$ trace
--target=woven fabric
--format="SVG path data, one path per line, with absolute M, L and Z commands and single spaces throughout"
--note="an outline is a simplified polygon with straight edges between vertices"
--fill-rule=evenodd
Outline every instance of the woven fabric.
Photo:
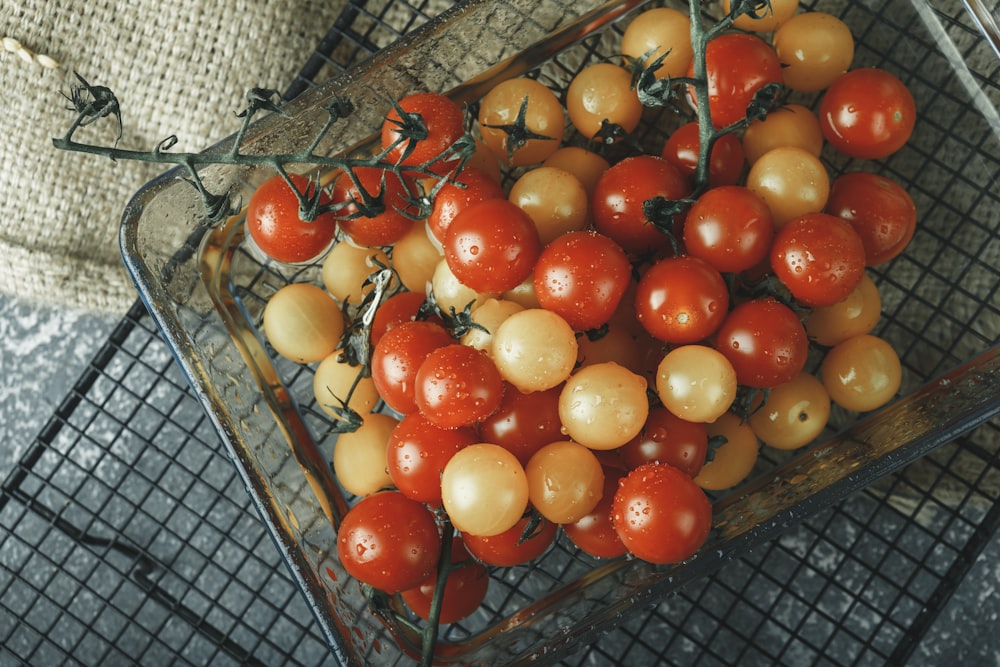
M 121 213 L 133 193 L 166 167 L 59 151 L 52 146 L 52 137 L 64 135 L 76 116 L 65 97 L 78 72 L 92 84 L 110 87 L 121 101 L 124 133 L 119 146 L 148 150 L 170 134 L 179 137 L 173 151 L 197 151 L 236 131 L 247 88 L 258 86 L 284 90 L 343 8 L 343 0 L 221 0 L 213 3 L 200 0 L 5 0 L 0 5 L 0 125 L 4 134 L 0 146 L 0 202 L 4 218 L 0 230 L 0 290 L 16 297 L 93 311 L 124 311 L 137 296 L 122 266 L 117 237 Z M 85 135 L 97 142 L 114 142 L 114 123 L 106 123 Z

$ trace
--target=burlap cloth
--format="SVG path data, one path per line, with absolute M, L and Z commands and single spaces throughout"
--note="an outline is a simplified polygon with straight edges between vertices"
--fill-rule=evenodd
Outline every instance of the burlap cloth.
M 165 167 L 62 152 L 52 148 L 51 139 L 64 134 L 75 117 L 62 93 L 69 91 L 75 69 L 93 84 L 107 85 L 121 100 L 124 130 L 121 146 L 148 149 L 172 133 L 180 140 L 174 150 L 201 150 L 238 129 L 233 113 L 243 109 L 245 90 L 256 85 L 284 90 L 342 10 L 344 0 L 172 0 L 1 0 L 0 11 L 0 129 L 0 291 L 17 297 L 92 311 L 123 312 L 137 295 L 123 268 L 116 237 L 121 214 L 131 195 Z

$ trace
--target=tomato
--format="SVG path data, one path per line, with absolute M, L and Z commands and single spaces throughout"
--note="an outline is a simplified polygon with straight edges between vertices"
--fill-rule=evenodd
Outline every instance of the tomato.
M 433 350 L 452 344 L 454 340 L 445 328 L 438 324 L 427 321 L 413 321 L 400 324 L 384 334 L 372 351 L 370 366 L 372 379 L 383 401 L 391 408 L 402 414 L 407 414 L 418 411 L 414 391 L 416 375 L 421 364 Z
M 626 466 L 631 469 L 647 463 L 658 462 L 672 465 L 691 477 L 696 476 L 705 462 L 707 451 L 707 432 L 704 424 L 681 419 L 662 406 L 657 406 L 650 409 L 649 415 L 640 433 L 620 449 L 622 459 Z
M 620 138 L 618 132 L 631 133 L 638 125 L 644 108 L 632 84 L 631 72 L 612 63 L 599 62 L 585 67 L 574 76 L 566 91 L 566 107 L 570 121 L 578 132 L 587 139 L 594 139 L 602 143 L 611 143 Z M 609 129 L 606 124 L 616 126 Z
M 752 407 L 749 423 L 757 437 L 766 444 L 777 449 L 790 450 L 802 447 L 814 441 L 822 432 L 829 420 L 831 403 L 828 392 L 817 377 L 809 373 L 802 373 L 791 381 L 772 388 L 762 402 Z
M 748 422 L 733 412 L 726 412 L 713 422 L 705 425 L 709 438 L 722 438 L 725 442 L 715 450 L 712 460 L 707 462 L 694 480 L 697 485 L 708 491 L 719 491 L 732 488 L 744 480 L 752 471 L 759 457 L 760 444 Z
M 440 247 L 440 242 L 433 238 L 426 222 L 417 221 L 404 236 L 393 245 L 391 264 L 401 284 L 412 292 L 424 293 L 439 262 L 443 257 Z
M 598 181 L 592 200 L 592 212 L 595 230 L 613 239 L 629 254 L 639 254 L 667 248 L 670 240 L 646 217 L 645 202 L 655 197 L 660 197 L 672 201 L 686 197 L 691 192 L 687 179 L 673 164 L 659 157 L 647 155 L 639 155 L 624 159 L 609 168 Z
M 442 473 L 441 483 L 443 506 L 454 526 L 465 535 L 493 536 L 509 530 L 520 520 L 528 506 L 528 483 L 523 467 L 514 455 L 500 446 L 489 443 L 474 443 L 455 453 L 447 463 Z
M 527 563 L 539 557 L 548 550 L 555 540 L 557 533 L 558 525 L 538 517 L 539 523 L 526 533 L 534 517 L 529 515 L 521 518 L 509 529 L 499 534 L 490 536 L 464 535 L 465 546 L 474 557 L 486 564 L 499 567 L 510 567 Z
M 591 449 L 608 450 L 617 448 L 629 441 L 640 431 L 648 415 L 647 382 L 644 378 L 613 362 L 608 362 L 583 367 L 574 373 L 566 382 L 560 394 L 559 413 L 566 435 L 575 441 Z
M 804 322 L 808 336 L 817 343 L 824 346 L 833 346 L 852 336 L 869 333 L 876 327 L 881 315 L 881 298 L 878 288 L 866 273 L 856 288 L 844 299 L 830 306 L 813 308 Z
M 894 75 L 883 69 L 869 67 L 852 70 L 840 76 L 829 86 L 820 103 L 818 114 L 824 136 L 829 143 L 847 156 L 863 159 L 880 159 L 895 153 L 909 140 L 915 125 L 916 109 L 914 98 L 903 82 Z
M 522 464 L 526 465 L 531 456 L 544 445 L 560 440 L 565 437 L 560 430 L 562 425 L 558 413 L 558 405 L 561 386 L 525 394 L 509 385 L 505 390 L 500 406 L 494 413 L 481 421 L 477 427 L 480 439 L 485 442 L 497 444 L 512 452 Z
M 537 230 L 528 214 L 506 199 L 489 199 L 472 205 L 460 212 L 451 222 L 444 241 L 445 258 L 453 274 L 465 285 L 481 293 L 500 293 L 514 288 L 530 275 L 541 249 L 541 245 Z
M 703 345 L 692 344 L 676 347 L 668 352 L 659 363 L 655 380 L 657 395 L 664 407 L 677 416 L 688 421 L 707 423 L 712 422 L 729 409 L 735 399 L 737 388 L 736 374 L 730 361 L 716 349 Z
M 245 226 L 249 237 L 259 250 L 276 261 L 288 263 L 304 263 L 315 259 L 324 253 L 332 243 L 337 230 L 337 219 L 332 213 L 319 214 L 313 221 L 307 222 L 301 220 L 299 198 L 280 174 L 269 178 L 257 188 L 251 196 L 247 206 Z M 289 177 L 298 192 L 306 193 L 311 187 L 309 177 L 292 173 Z M 328 206 L 331 200 L 326 194 L 320 196 L 320 205 Z
M 328 356 L 317 366 L 313 379 L 313 392 L 317 405 L 333 420 L 342 420 L 347 418 L 344 412 L 345 407 L 363 418 L 374 409 L 380 399 L 371 378 L 362 376 L 362 368 L 342 361 L 340 353 L 335 351 Z
M 441 549 L 441 541 L 435 517 L 425 506 L 394 491 L 383 491 L 364 498 L 346 513 L 338 531 L 337 545 L 339 560 L 349 575 L 382 591 L 393 593 L 417 587 L 436 571 Z
M 609 237 L 593 232 L 568 232 L 552 241 L 540 254 L 534 269 L 534 288 L 539 303 L 543 308 L 558 313 L 573 329 L 582 331 L 596 328 L 606 323 L 615 312 L 631 280 L 632 267 L 622 248 Z
M 855 172 L 842 175 L 834 180 L 825 212 L 848 221 L 859 235 L 865 248 L 866 265 L 873 266 L 884 263 L 898 256 L 911 240 L 916 228 L 917 211 L 912 199 L 905 189 L 898 183 L 886 177 L 866 172 Z
M 492 356 L 504 379 L 524 393 L 550 389 L 562 383 L 568 378 L 576 363 L 579 348 L 574 331 L 562 317 L 553 312 L 540 308 L 527 308 L 508 317 L 494 333 L 491 346 Z
M 729 292 L 725 281 L 719 271 L 706 261 L 695 256 L 681 256 L 662 259 L 649 268 L 640 278 L 635 297 L 636 318 L 645 330 L 657 339 L 674 344 L 692 343 L 705 339 L 715 331 L 725 318 L 729 304 Z
M 808 337 L 799 316 L 789 307 L 768 297 L 745 302 L 735 307 L 728 315 L 716 335 L 715 346 L 732 364 L 739 384 L 757 388 L 769 388 L 791 381 L 803 370 L 808 358 Z
M 493 413 L 500 406 L 503 390 L 503 380 L 496 366 L 487 354 L 481 350 L 456 343 L 432 350 L 420 365 L 414 380 L 414 398 L 419 410 L 429 421 L 442 428 L 454 428 L 471 425 Z
M 747 162 L 752 165 L 763 155 L 772 149 L 784 146 L 795 146 L 819 157 L 822 151 L 824 139 L 818 119 L 813 111 L 801 105 L 787 104 L 770 111 L 765 118 L 752 120 L 743 133 L 742 144 Z
M 340 207 L 336 211 L 341 229 L 355 244 L 363 246 L 387 246 L 402 238 L 411 228 L 415 221 L 404 212 L 413 207 L 410 201 L 412 194 L 408 187 L 396 175 L 375 167 L 358 167 L 353 170 L 356 181 L 346 174 L 342 174 L 335 180 L 331 194 L 334 204 Z M 382 197 L 382 210 L 376 210 L 373 215 L 363 215 L 363 209 L 366 202 L 377 197 Z
M 562 234 L 584 229 L 589 221 L 589 196 L 583 184 L 574 173 L 555 167 L 544 165 L 525 171 L 511 187 L 508 199 L 527 213 L 534 223 L 544 247 Z
M 850 28 L 842 21 L 833 15 L 817 11 L 809 11 L 790 18 L 778 29 L 773 38 L 774 48 L 783 67 L 782 71 L 784 84 L 793 91 L 812 92 L 823 90 L 850 67 L 854 56 L 854 41 Z
M 390 266 L 390 260 L 382 248 L 369 248 L 358 246 L 348 242 L 339 242 L 333 246 L 323 261 L 321 272 L 322 282 L 327 291 L 341 303 L 359 304 L 366 294 L 370 292 L 374 285 L 367 280 L 379 270 Z
M 589 197 L 593 192 L 600 177 L 610 166 L 608 160 L 596 152 L 575 146 L 566 146 L 557 150 L 544 161 L 542 166 L 561 169 L 574 175 L 584 187 Z
M 416 320 L 418 314 L 427 299 L 422 292 L 403 291 L 395 294 L 384 300 L 377 309 L 373 318 L 370 330 L 370 339 L 372 347 L 376 346 L 381 337 L 389 330 L 403 323 Z
M 847 297 L 863 278 L 865 267 L 865 254 L 863 242 L 850 224 L 840 218 L 823 213 L 810 213 L 793 220 L 777 232 L 771 251 L 771 265 L 775 274 L 789 290 L 798 302 L 810 307 L 830 306 Z
M 393 416 L 382 413 L 368 414 L 359 428 L 339 435 L 334 449 L 332 462 L 335 476 L 348 493 L 358 496 L 366 496 L 387 488 L 391 486 L 392 481 L 387 470 L 387 443 L 390 435 L 398 422 Z
M 685 75 L 693 59 L 693 51 L 690 38 L 690 18 L 683 12 L 672 8 L 662 7 L 647 10 L 640 13 L 626 27 L 622 36 L 621 45 L 622 54 L 634 60 L 642 61 L 643 66 L 650 67 L 657 58 L 664 57 L 655 73 L 657 78 L 677 78 Z
M 711 120 L 715 128 L 723 128 L 746 119 L 748 107 L 758 91 L 768 84 L 780 84 L 782 80 L 781 65 L 772 47 L 755 35 L 735 32 L 720 35 L 709 42 L 706 49 L 706 72 Z M 688 93 L 693 106 L 698 107 L 693 87 L 689 86 Z M 694 77 L 693 63 L 687 75 Z
M 388 474 L 399 491 L 408 497 L 435 507 L 441 506 L 440 475 L 451 456 L 465 447 L 479 441 L 472 428 L 458 428 L 448 429 L 437 426 L 420 413 L 413 413 L 405 416 L 394 428 L 388 438 L 386 455 Z
M 847 410 L 862 412 L 874 410 L 886 404 L 895 396 L 901 384 L 902 369 L 898 355 L 892 346 L 884 339 L 868 334 L 862 334 L 848 339 L 834 346 L 825 356 L 821 366 L 820 375 L 832 401 Z
M 344 319 L 340 307 L 334 299 L 320 287 L 309 283 L 292 283 L 281 288 L 271 296 L 264 308 L 262 326 L 266 340 L 279 355 L 299 363 L 310 363 L 321 361 L 335 351 L 344 330 Z
M 734 20 L 734 25 L 741 30 L 763 33 L 771 32 L 790 19 L 796 12 L 799 6 L 799 0 L 769 0 L 766 6 L 757 1 L 756 15 L 742 15 Z M 732 0 L 723 0 L 722 7 L 724 14 L 731 12 Z
M 482 350 L 488 354 L 492 355 L 492 334 L 509 316 L 524 309 L 521 305 L 513 301 L 506 299 L 489 298 L 471 310 L 470 317 L 474 325 L 459 338 L 462 344 Z
M 380 136 L 383 149 L 387 151 L 386 160 L 396 164 L 418 167 L 423 166 L 438 174 L 445 174 L 457 167 L 457 156 L 449 155 L 450 148 L 465 134 L 465 120 L 462 108 L 454 101 L 443 95 L 430 92 L 420 92 L 403 97 L 386 115 L 381 127 Z M 420 123 L 402 120 L 400 109 L 408 116 L 419 116 Z M 424 131 L 413 136 L 406 135 L 421 124 Z
M 621 481 L 613 502 L 613 522 L 619 537 L 630 553 L 643 560 L 657 564 L 677 563 L 694 555 L 706 541 L 711 529 L 713 507 L 704 492 L 683 472 L 667 464 L 649 463 L 630 471 Z
M 830 179 L 825 167 L 816 154 L 798 146 L 780 146 L 770 150 L 755 161 L 748 172 L 746 185 L 763 199 L 772 213 L 772 220 L 776 228 L 781 228 L 790 220 L 803 214 L 822 211 L 828 200 L 830 188 Z
M 525 468 L 529 489 L 529 502 L 545 519 L 558 524 L 573 523 L 592 511 L 601 498 L 604 484 L 603 468 L 595 453 L 583 445 L 567 440 L 561 440 L 543 446 L 531 458 Z
M 739 181 L 745 161 L 743 148 L 739 139 L 735 134 L 728 133 L 718 137 L 713 145 L 709 161 L 709 187 L 735 184 Z M 681 172 L 690 177 L 695 176 L 700 156 L 700 146 L 699 127 L 696 121 L 681 126 L 670 135 L 662 148 L 661 156 L 676 166 Z
M 733 185 L 713 188 L 705 192 L 693 203 L 686 216 L 683 234 L 684 246 L 688 253 L 705 261 L 720 272 L 738 273 L 753 268 L 768 257 L 774 233 L 774 227 L 770 210 L 762 198 L 747 187 Z
M 613 558 L 627 554 L 627 549 L 619 537 L 612 520 L 612 511 L 615 494 L 626 471 L 605 466 L 601 499 L 591 511 L 574 522 L 562 525 L 566 535 L 579 549 L 596 558 Z
M 565 131 L 565 117 L 563 107 L 554 93 L 543 84 L 534 79 L 523 77 L 518 77 L 501 82 L 492 88 L 480 102 L 478 121 L 484 143 L 505 163 L 512 166 L 526 166 L 540 163 L 559 148 Z
M 500 184 L 486 173 L 473 167 L 467 167 L 452 180 L 443 182 L 433 195 L 433 206 L 427 218 L 427 224 L 430 231 L 439 242 L 443 242 L 446 237 L 447 230 L 452 221 L 459 212 L 476 203 L 489 199 L 503 199 L 505 194 Z
M 457 535 L 452 539 L 451 548 L 450 569 L 446 579 L 438 618 L 438 622 L 444 624 L 454 623 L 470 615 L 477 610 L 487 594 L 490 578 L 486 567 L 475 561 L 465 546 L 461 535 Z M 431 606 L 434 596 L 437 578 L 436 572 L 417 587 L 402 592 L 401 596 L 404 603 L 419 617 L 425 620 L 429 619 Z

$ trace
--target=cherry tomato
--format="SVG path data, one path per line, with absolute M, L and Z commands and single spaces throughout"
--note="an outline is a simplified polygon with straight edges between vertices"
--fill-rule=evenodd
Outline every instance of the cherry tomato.
M 316 402 L 323 411 L 334 420 L 343 420 L 348 417 L 344 412 L 345 407 L 363 418 L 374 409 L 379 400 L 378 393 L 370 377 L 362 377 L 362 369 L 358 366 L 352 366 L 341 359 L 340 353 L 335 351 L 328 356 L 317 366 L 313 379 L 313 392 Z
M 534 79 L 522 77 L 505 80 L 493 87 L 481 101 L 478 120 L 483 141 L 505 163 L 512 166 L 526 166 L 540 163 L 560 147 L 565 130 L 565 117 L 563 107 L 554 93 L 543 84 Z
M 606 323 L 615 312 L 631 280 L 632 267 L 622 248 L 609 237 L 593 232 L 580 231 L 563 234 L 550 243 L 540 254 L 534 269 L 534 285 L 536 297 L 541 306 L 562 316 L 571 327 L 581 331 L 596 328 Z
M 743 302 L 732 310 L 720 327 L 714 345 L 732 364 L 739 384 L 757 388 L 770 388 L 790 381 L 802 372 L 808 357 L 808 337 L 799 316 L 789 307 L 769 297 Z
M 658 197 L 673 201 L 686 197 L 691 192 L 686 177 L 671 163 L 659 157 L 647 155 L 641 155 L 626 158 L 612 166 L 602 175 L 597 184 L 592 201 L 592 212 L 595 230 L 616 241 L 628 254 L 639 254 L 669 247 L 669 240 L 647 217 L 644 205 L 647 200 Z
M 605 467 L 601 499 L 591 511 L 574 522 L 563 525 L 563 530 L 574 545 L 586 553 L 597 558 L 613 558 L 624 555 L 628 551 L 618 535 L 612 520 L 612 514 L 615 495 L 625 471 L 618 468 Z
M 691 344 L 677 347 L 669 351 L 659 363 L 655 380 L 657 395 L 665 408 L 677 416 L 688 421 L 707 423 L 713 422 L 730 408 L 736 396 L 737 386 L 736 374 L 730 361 L 716 349 L 703 345 Z
M 514 288 L 529 276 L 541 250 L 541 245 L 537 230 L 528 214 L 506 199 L 489 199 L 472 205 L 462 210 L 449 225 L 444 243 L 445 257 L 451 271 L 463 284 L 481 293 L 500 293 Z
M 246 229 L 251 240 L 265 255 L 279 262 L 292 263 L 304 263 L 315 259 L 324 253 L 332 244 L 337 228 L 337 218 L 331 213 L 323 213 L 310 222 L 303 222 L 300 217 L 300 204 L 295 192 L 281 176 L 277 175 L 268 179 L 257 188 L 251 196 L 247 206 Z M 311 188 L 309 177 L 293 174 L 290 179 L 298 192 L 305 193 Z M 326 194 L 320 196 L 320 205 L 329 205 L 331 200 Z
M 649 463 L 630 471 L 621 481 L 613 502 L 613 522 L 619 537 L 630 553 L 643 560 L 657 564 L 677 563 L 694 555 L 706 541 L 711 529 L 713 507 L 704 492 L 683 472 L 672 466 L 660 463 Z
M 584 148 L 573 146 L 566 146 L 557 150 L 543 162 L 543 166 L 561 169 L 574 175 L 584 187 L 588 197 L 592 195 L 600 176 L 609 168 L 610 164 L 607 159 L 595 152 Z
M 335 204 L 343 207 L 337 209 L 336 213 L 341 229 L 355 244 L 363 246 L 387 246 L 402 238 L 411 228 L 415 221 L 404 212 L 413 208 L 410 202 L 411 192 L 396 175 L 374 167 L 359 167 L 354 170 L 357 183 L 348 174 L 342 174 L 334 181 L 331 196 Z M 368 216 L 363 213 L 366 201 L 380 196 L 383 204 L 382 210 Z
M 801 105 L 787 104 L 770 111 L 765 118 L 750 121 L 743 135 L 742 144 L 747 162 L 752 165 L 763 155 L 772 149 L 785 146 L 795 146 L 819 157 L 822 151 L 824 139 L 818 119 L 813 111 Z
M 427 284 L 432 278 L 439 261 L 443 259 L 439 241 L 434 238 L 426 223 L 417 221 L 404 236 L 393 245 L 391 264 L 401 284 L 412 292 L 424 293 Z
M 414 321 L 400 324 L 384 334 L 372 351 L 370 366 L 372 379 L 381 397 L 388 406 L 399 413 L 408 414 L 418 411 L 414 391 L 416 376 L 421 364 L 433 350 L 452 344 L 454 340 L 443 326 L 429 321 Z
M 550 443 L 539 449 L 531 458 L 525 468 L 529 489 L 529 502 L 542 516 L 553 523 L 562 524 L 575 522 L 590 512 L 600 500 L 604 484 L 604 476 L 601 464 L 594 452 L 584 446 L 572 441 L 564 440 Z
M 720 35 L 709 42 L 706 49 L 706 71 L 711 119 L 715 128 L 723 128 L 745 119 L 748 107 L 757 92 L 767 84 L 780 84 L 782 80 L 781 65 L 772 47 L 761 39 L 751 34 L 734 32 Z M 688 93 L 694 107 L 698 107 L 693 87 L 689 86 Z M 693 65 L 689 70 L 689 76 L 694 76 Z
M 559 413 L 566 435 L 575 441 L 592 449 L 601 450 L 615 449 L 632 439 L 641 429 L 648 415 L 647 383 L 644 378 L 613 362 L 608 362 L 583 367 L 574 373 L 566 382 L 560 394 Z
M 809 373 L 803 373 L 789 382 L 776 386 L 769 391 L 764 402 L 755 406 L 749 418 L 749 424 L 758 438 L 766 444 L 777 449 L 790 450 L 802 447 L 814 441 L 828 424 L 831 402 L 828 392 L 817 377 Z
M 707 451 L 707 432 L 704 424 L 681 419 L 662 406 L 657 406 L 650 409 L 649 416 L 640 433 L 622 447 L 620 451 L 623 462 L 630 469 L 638 467 L 643 464 L 657 462 L 669 464 L 681 470 L 690 477 L 696 476 L 704 464 Z
M 436 174 L 445 174 L 457 167 L 457 156 L 448 155 L 448 151 L 465 133 L 464 113 L 459 105 L 444 95 L 430 92 L 420 92 L 403 97 L 386 115 L 381 127 L 380 134 L 383 149 L 388 150 L 386 160 L 397 164 L 409 166 L 426 166 Z M 406 132 L 417 124 L 412 121 L 404 122 L 401 117 L 399 108 L 408 116 L 417 115 L 423 127 L 423 136 L 406 136 Z
M 838 177 L 834 181 L 825 212 L 848 221 L 859 235 L 865 248 L 866 265 L 873 266 L 884 263 L 898 256 L 912 239 L 916 225 L 917 211 L 912 199 L 904 188 L 896 182 L 886 177 L 866 172 L 853 172 Z
M 688 253 L 705 261 L 720 272 L 738 273 L 752 268 L 767 258 L 775 232 L 770 209 L 761 197 L 746 187 L 733 185 L 713 188 L 705 192 L 693 203 L 686 216 L 683 234 L 684 246 Z
M 327 291 L 341 303 L 348 302 L 353 305 L 358 305 L 369 291 L 374 287 L 370 282 L 366 283 L 371 276 L 382 268 L 390 267 L 390 260 L 382 248 L 367 248 L 347 242 L 339 242 L 333 246 L 323 261 L 321 272 L 322 282 Z
M 440 475 L 451 456 L 465 447 L 479 441 L 472 428 L 458 428 L 448 429 L 437 426 L 420 413 L 413 413 L 405 416 L 393 429 L 388 438 L 386 459 L 389 476 L 399 491 L 408 497 L 435 507 L 441 506 Z
M 493 536 L 464 535 L 465 546 L 477 559 L 488 565 L 500 567 L 510 567 L 527 563 L 541 556 L 554 543 L 557 533 L 558 525 L 537 516 L 538 522 L 531 531 L 527 531 L 533 520 L 533 516 L 524 516 L 506 531 Z
M 745 161 L 743 147 L 736 135 L 728 133 L 717 138 L 713 146 L 709 161 L 709 187 L 735 184 L 739 181 Z M 699 163 L 700 151 L 699 125 L 696 121 L 681 126 L 669 136 L 662 149 L 661 156 L 676 166 L 687 176 L 694 177 Z
M 493 334 L 492 357 L 505 380 L 525 393 L 546 390 L 561 384 L 569 377 L 577 360 L 579 348 L 574 331 L 562 317 L 553 312 L 540 308 L 527 308 L 508 317 Z
M 482 603 L 487 593 L 490 579 L 489 573 L 484 565 L 473 561 L 473 557 L 465 546 L 461 535 L 457 535 L 452 539 L 450 563 L 452 567 L 447 575 L 438 618 L 438 623 L 447 624 L 459 621 L 475 612 Z M 401 596 L 404 603 L 419 617 L 425 620 L 429 619 L 431 606 L 435 591 L 437 576 L 436 572 L 417 587 L 402 592 Z
M 758 1 L 755 15 L 742 15 L 734 21 L 734 25 L 741 30 L 762 33 L 772 32 L 794 15 L 799 7 L 799 0 L 769 0 L 766 6 Z M 728 14 L 731 10 L 732 0 L 723 0 L 722 7 L 724 13 Z
M 803 214 L 822 211 L 828 200 L 830 188 L 830 179 L 825 167 L 816 155 L 806 149 L 795 146 L 781 146 L 772 149 L 757 159 L 750 168 L 747 177 L 747 187 L 763 199 L 772 213 L 772 220 L 776 228 L 781 228 L 790 220 Z
M 427 218 L 427 224 L 430 231 L 441 244 L 446 237 L 448 227 L 459 212 L 476 203 L 489 199 L 501 199 L 506 196 L 500 184 L 486 173 L 473 167 L 466 167 L 453 181 L 445 181 L 434 194 L 432 210 Z
M 493 413 L 500 405 L 503 389 L 503 380 L 496 366 L 487 354 L 481 350 L 456 343 L 432 350 L 420 365 L 414 380 L 414 398 L 419 410 L 429 421 L 442 428 L 454 428 L 471 425 Z
M 798 302 L 811 307 L 829 306 L 847 297 L 862 279 L 865 267 L 865 254 L 863 242 L 851 225 L 840 218 L 823 213 L 809 213 L 793 220 L 777 232 L 771 251 L 771 267 Z
M 461 336 L 460 342 L 465 345 L 482 350 L 488 354 L 492 355 L 492 333 L 510 316 L 524 309 L 521 305 L 513 301 L 506 299 L 489 298 L 471 310 L 470 315 L 474 326 Z
M 888 403 L 900 388 L 902 369 L 898 355 L 892 346 L 884 339 L 868 334 L 862 334 L 848 339 L 834 346 L 824 358 L 820 372 L 822 381 L 834 403 L 848 410 L 863 412 L 874 410 Z
M 597 138 L 605 143 L 612 143 L 619 138 L 615 133 L 607 136 L 600 134 L 607 124 L 614 125 L 626 134 L 631 133 L 638 125 L 644 108 L 632 84 L 631 72 L 612 63 L 599 62 L 585 67 L 574 76 L 566 90 L 566 107 L 571 123 L 582 136 L 588 139 Z
M 729 293 L 726 283 L 719 271 L 706 261 L 695 256 L 681 256 L 662 259 L 649 268 L 640 278 L 635 297 L 636 317 L 640 324 L 655 338 L 673 344 L 693 343 L 705 339 L 715 331 L 725 318 L 729 304 Z
M 543 246 L 548 244 L 564 233 L 581 230 L 587 226 L 589 219 L 589 196 L 584 186 L 576 175 L 571 172 L 555 167 L 544 165 L 525 171 L 511 187 L 508 199 L 527 213 L 534 223 Z
M 824 136 L 829 143 L 847 156 L 863 159 L 880 159 L 895 153 L 910 139 L 916 120 L 916 105 L 912 95 L 904 83 L 894 75 L 883 69 L 869 67 L 852 70 L 840 76 L 829 86 L 820 103 L 818 114 Z
M 290 360 L 306 364 L 321 361 L 331 354 L 339 344 L 344 328 L 344 317 L 336 301 L 320 287 L 309 283 L 292 283 L 281 288 L 270 297 L 264 309 L 262 325 L 265 337 L 277 353 Z
M 850 67 L 854 56 L 854 41 L 850 28 L 838 18 L 830 14 L 818 11 L 810 11 L 794 16 L 781 25 L 773 37 L 774 48 L 783 67 L 782 71 L 784 84 L 793 91 L 812 92 L 823 90 Z
M 690 18 L 683 12 L 672 8 L 662 7 L 644 11 L 636 16 L 625 29 L 621 42 L 622 54 L 640 62 L 647 67 L 659 58 L 663 57 L 661 64 L 655 73 L 657 78 L 677 78 L 685 75 L 693 58 L 693 51 L 690 38 Z
M 364 498 L 347 512 L 338 531 L 338 560 L 352 577 L 388 593 L 394 593 L 416 587 L 435 573 L 441 549 L 441 540 L 434 515 L 425 506 L 394 491 L 383 491 Z
M 881 298 L 878 288 L 866 273 L 856 288 L 844 299 L 830 306 L 813 308 L 805 322 L 806 332 L 813 341 L 824 346 L 833 346 L 853 336 L 870 333 L 876 326 L 881 315 Z
M 724 438 L 724 443 L 715 450 L 713 458 L 705 464 L 694 480 L 697 485 L 708 491 L 720 491 L 734 487 L 745 479 L 752 471 L 759 457 L 759 442 L 749 423 L 733 412 L 726 412 L 713 422 L 706 425 L 709 438 Z
M 422 292 L 403 291 L 395 294 L 386 299 L 377 309 L 371 324 L 370 335 L 372 347 L 376 346 L 381 337 L 389 330 L 403 323 L 416 320 L 418 314 L 427 299 Z
M 528 506 L 528 483 L 523 467 L 513 454 L 498 445 L 487 443 L 475 443 L 464 448 L 453 455 L 446 465 L 441 477 L 441 485 L 443 506 L 454 526 L 465 535 L 493 536 L 509 530 L 520 520 Z
M 335 476 L 348 493 L 358 496 L 366 496 L 391 486 L 392 481 L 387 471 L 387 443 L 390 435 L 398 422 L 393 416 L 382 413 L 368 414 L 359 428 L 342 434 L 338 437 L 332 460 Z
M 560 430 L 562 425 L 558 413 L 558 405 L 561 386 L 524 394 L 513 386 L 507 386 L 505 390 L 500 406 L 494 413 L 480 422 L 477 427 L 480 439 L 484 442 L 497 444 L 512 452 L 524 466 L 533 454 L 544 445 L 560 440 L 565 437 Z

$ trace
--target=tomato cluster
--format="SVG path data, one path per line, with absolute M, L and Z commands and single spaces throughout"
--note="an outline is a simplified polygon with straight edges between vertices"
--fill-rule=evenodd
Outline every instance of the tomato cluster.
M 444 519 L 459 532 L 447 556 L 463 565 L 448 574 L 442 619 L 456 620 L 474 609 L 486 594 L 486 565 L 513 566 L 541 556 L 561 530 L 582 550 L 598 558 L 630 554 L 654 563 L 677 563 L 695 554 L 708 537 L 713 513 L 708 493 L 737 485 L 755 466 L 760 444 L 792 450 L 812 442 L 826 427 L 832 403 L 854 411 L 869 411 L 892 399 L 900 384 L 900 361 L 890 346 L 872 334 L 881 310 L 878 291 L 865 269 L 898 256 L 914 233 L 916 210 L 904 188 L 883 176 L 859 170 L 832 179 L 819 156 L 825 145 L 858 159 L 884 158 L 904 146 L 914 125 L 914 101 L 900 81 L 886 70 L 852 69 L 853 39 L 842 22 L 826 13 L 796 13 L 798 3 L 771 2 L 773 15 L 747 21 L 707 42 L 701 89 L 688 16 L 672 8 L 644 11 L 624 30 L 622 66 L 605 62 L 585 68 L 569 85 L 563 101 L 536 79 L 517 78 L 499 84 L 480 101 L 472 126 L 477 150 L 466 162 L 448 150 L 469 134 L 463 110 L 444 96 L 421 92 L 400 100 L 384 120 L 379 154 L 394 166 L 339 175 L 329 190 L 341 236 L 332 250 L 329 217 L 302 224 L 296 194 L 281 176 L 264 185 L 250 201 L 246 228 L 258 247 L 279 262 L 322 261 L 324 289 L 292 285 L 279 291 L 265 309 L 263 330 L 279 354 L 317 366 L 314 397 L 332 418 L 352 424 L 336 443 L 333 468 L 346 490 L 362 498 L 345 517 L 339 533 L 339 560 L 357 579 L 402 597 L 418 615 L 426 617 L 442 548 L 439 534 Z M 609 159 L 598 148 L 622 145 L 645 113 L 632 72 L 645 69 L 673 79 L 700 120 L 681 125 L 654 152 Z M 765 115 L 752 110 L 763 102 L 775 106 L 774 86 L 822 95 L 818 114 L 802 105 L 780 104 Z M 344 356 L 343 339 L 358 331 L 354 313 L 371 347 L 357 368 Z M 806 370 L 811 351 L 823 353 L 818 375 Z M 425 193 L 432 204 L 419 211 L 413 193 Z M 276 232 L 281 215 L 295 220 Z

